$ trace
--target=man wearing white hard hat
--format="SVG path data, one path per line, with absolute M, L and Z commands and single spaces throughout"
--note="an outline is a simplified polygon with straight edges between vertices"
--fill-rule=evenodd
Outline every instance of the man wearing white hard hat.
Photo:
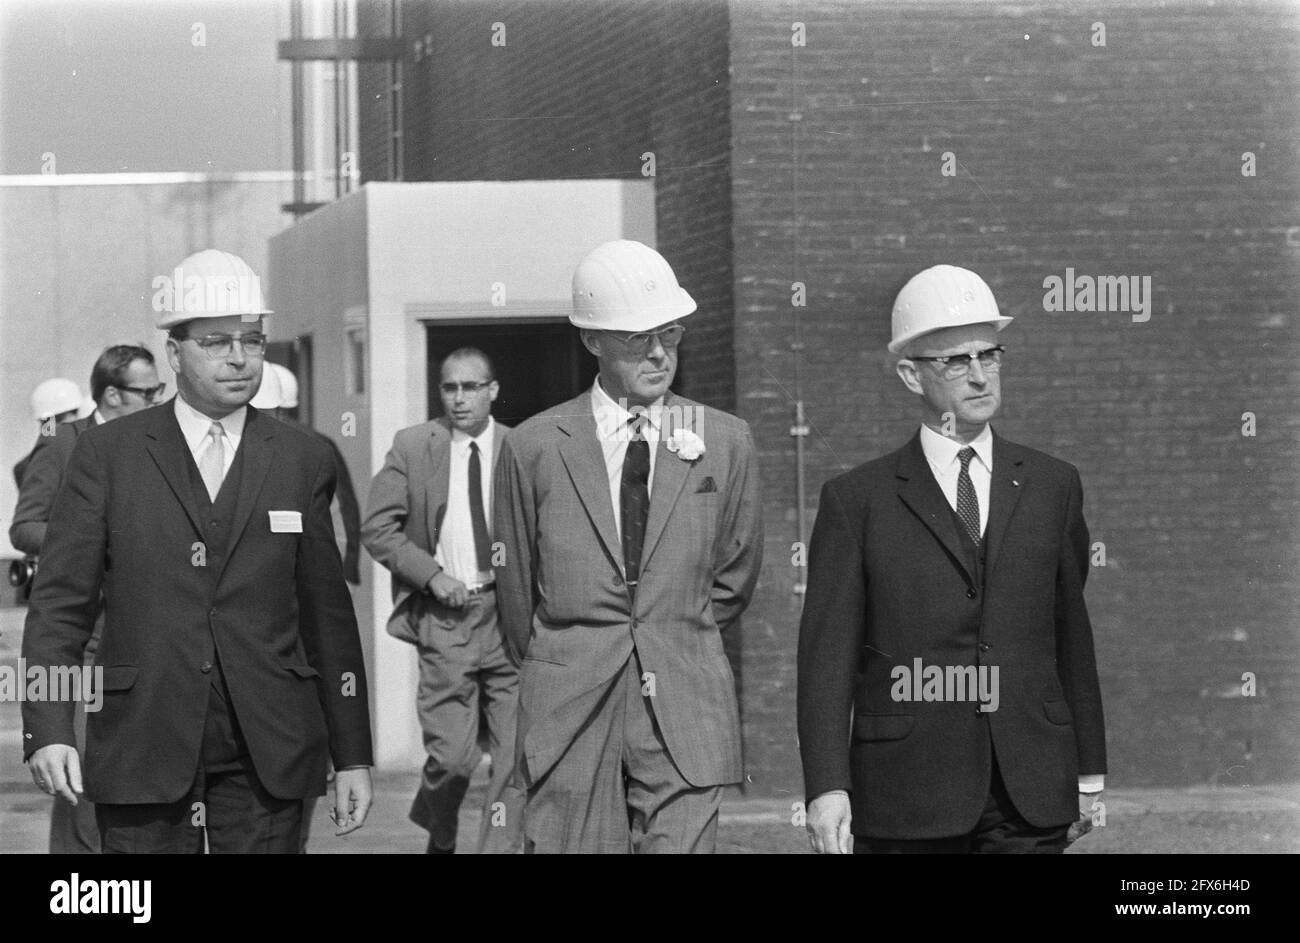
M 1106 771 L 1105 731 L 1091 627 L 1083 595 L 1090 560 L 1079 473 L 1072 465 L 1000 437 L 989 425 L 1000 407 L 1003 349 L 998 334 L 1008 325 L 984 279 L 966 269 L 941 264 L 918 274 L 903 287 L 893 307 L 891 353 L 898 354 L 897 373 L 920 407 L 921 428 L 903 448 L 830 480 L 823 488 L 810 547 L 808 584 L 798 646 L 798 723 L 812 847 L 821 853 L 1058 853 L 1091 825 Z
M 659 252 L 623 239 L 597 247 L 578 264 L 573 281 L 573 323 L 600 366 L 594 388 L 521 424 L 502 451 L 493 505 L 503 561 L 496 570 L 502 625 L 521 655 L 518 762 L 527 792 L 525 849 L 535 852 L 713 852 L 722 786 L 743 780 L 738 710 L 732 672 L 723 649 L 722 632 L 735 628 L 752 595 L 761 563 L 762 530 L 754 445 L 745 421 L 671 393 L 684 324 L 696 306 Z
M 154 299 L 179 394 L 167 404 L 86 431 L 75 445 L 65 486 L 48 526 L 23 640 L 23 656 L 29 666 L 79 666 L 102 592 L 105 621 L 95 668 L 102 668 L 102 709 L 89 714 L 84 762 L 73 744 L 71 703 L 29 700 L 23 704 L 24 754 L 38 788 L 75 804 L 82 793 L 95 803 L 104 852 L 298 852 L 304 799 L 324 793 L 328 760 L 337 767 L 332 812 L 341 834 L 362 826 L 370 804 L 371 743 L 365 674 L 357 626 L 330 523 L 329 504 L 334 488 L 333 462 L 325 445 L 260 413 L 248 405 L 260 383 L 266 342 L 261 286 L 242 258 L 205 249 L 154 281 Z
M 64 378 L 51 378 L 37 385 L 31 396 L 31 405 L 33 416 L 39 427 L 37 443 L 30 452 L 15 465 L 13 471 L 16 485 L 21 489 L 26 471 L 43 438 L 53 435 L 57 425 L 77 420 L 82 403 L 82 396 L 75 382 Z

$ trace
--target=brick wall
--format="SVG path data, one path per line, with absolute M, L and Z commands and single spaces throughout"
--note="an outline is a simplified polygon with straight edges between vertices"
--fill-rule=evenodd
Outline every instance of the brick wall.
M 799 791 L 792 702 L 798 612 L 791 591 L 796 491 L 792 425 L 795 376 L 790 282 L 807 282 L 809 303 L 801 313 L 803 398 L 815 433 L 808 439 L 808 501 L 813 506 L 822 481 L 904 442 L 918 416 L 885 351 L 891 299 L 911 273 L 943 261 L 981 271 L 1015 323 L 1002 335 L 1009 347 L 1000 433 L 1079 465 L 1093 539 L 1105 542 L 1108 565 L 1092 572 L 1087 595 L 1095 627 L 1115 784 L 1254 783 L 1300 776 L 1297 730 L 1297 434 L 1297 189 L 1300 179 L 1296 140 L 1297 11 L 1284 5 L 1117 5 L 1064 13 L 1055 4 L 899 3 L 734 3 L 731 16 L 734 249 L 738 411 L 755 425 L 762 453 L 770 561 L 744 644 L 746 750 L 753 784 L 763 792 Z M 1081 274 L 1150 275 L 1155 303 L 1146 324 L 1124 313 L 1044 313 L 1042 279 L 1069 266 Z M 1239 696 L 1245 671 L 1258 675 L 1258 697 Z M 791 47 L 791 22 L 806 23 L 807 46 Z M 1242 152 L 1257 153 L 1257 177 L 1242 177 Z M 1257 437 L 1240 434 L 1246 410 L 1257 416 Z M 956 156 L 956 177 L 940 175 L 945 150 Z M 1106 24 L 1105 48 L 1090 44 L 1095 21 Z
M 916 2 L 573 3 L 405 3 L 406 164 L 408 180 L 638 176 L 644 151 L 656 152 L 660 245 L 702 307 L 691 323 L 681 392 L 738 412 L 753 423 L 761 452 L 769 559 L 738 651 L 749 785 L 755 794 L 798 796 L 801 786 L 794 727 L 794 651 L 799 611 L 790 552 L 797 535 L 794 443 L 789 434 L 799 384 L 813 431 L 806 444 L 808 527 L 822 481 L 904 442 L 917 415 L 885 352 L 891 299 L 911 273 L 943 261 L 980 270 L 1011 315 L 1000 433 L 1078 464 L 1085 484 L 1087 518 L 1108 559 L 1088 583 L 1109 727 L 1114 785 L 1251 784 L 1300 777 L 1296 728 L 1298 583 L 1295 520 L 1300 423 L 1290 397 L 1298 381 L 1296 330 L 1299 166 L 1294 95 L 1300 38 L 1293 6 L 1105 3 L 1076 13 L 1048 3 Z M 1045 313 L 1043 279 L 1071 267 L 1079 274 L 1151 276 L 1154 306 L 1146 324 L 1123 312 Z M 799 312 L 804 350 L 796 361 L 791 281 L 807 284 L 808 306 Z M 365 141 L 362 174 L 373 180 L 380 151 Z M 1258 697 L 1239 697 L 1244 671 L 1258 675 Z M 791 21 L 806 23 L 807 46 L 791 47 Z M 506 23 L 507 47 L 491 47 L 492 22 Z M 428 34 L 429 52 L 414 63 L 409 43 Z M 1257 176 L 1242 177 L 1242 152 L 1256 154 Z M 1256 414 L 1257 436 L 1242 437 L 1242 413 Z M 1106 46 L 1091 45 L 1095 21 L 1105 23 Z M 362 110 L 378 107 L 363 73 Z M 954 154 L 956 177 L 940 174 L 945 151 Z
M 679 392 L 724 409 L 734 409 L 729 145 L 726 5 L 720 2 L 519 2 L 404 3 L 405 179 L 425 181 L 642 177 L 643 154 L 654 153 L 658 246 L 701 308 L 690 320 Z M 386 152 L 372 145 L 375 130 L 382 128 L 381 75 L 369 71 L 361 77 L 363 178 L 384 179 Z M 384 3 L 362 9 L 360 31 L 385 32 Z M 496 23 L 504 25 L 505 46 L 492 45 Z M 415 42 L 427 39 L 416 62 Z

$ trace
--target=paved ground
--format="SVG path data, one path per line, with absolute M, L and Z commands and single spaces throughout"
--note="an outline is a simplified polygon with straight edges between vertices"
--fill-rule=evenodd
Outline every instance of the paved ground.
M 1095 830 L 1072 848 L 1071 853 L 1300 853 L 1300 784 L 1279 785 L 1155 790 L 1112 788 L 1107 793 L 1106 827 Z M 0 701 L 0 853 L 42 853 L 46 847 L 50 799 L 36 790 L 22 761 L 19 705 Z M 416 772 L 380 774 L 376 779 L 376 802 L 365 828 L 344 840 L 333 837 L 323 806 L 318 808 L 309 851 L 316 853 L 422 853 L 425 833 L 407 821 L 406 812 L 417 781 Z M 804 831 L 792 824 L 791 799 L 736 799 L 723 804 L 718 850 L 729 853 L 807 853 L 808 847 Z M 22 610 L 0 609 L 0 665 L 15 665 L 20 647 Z M 461 831 L 465 843 L 475 834 L 486 769 L 480 770 L 462 812 Z

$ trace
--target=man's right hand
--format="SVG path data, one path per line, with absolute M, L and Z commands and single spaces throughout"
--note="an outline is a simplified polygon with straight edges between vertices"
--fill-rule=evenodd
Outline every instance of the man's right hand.
M 35 784 L 48 794 L 60 796 L 76 807 L 79 796 L 83 791 L 79 757 L 75 747 L 64 744 L 50 744 L 35 751 L 30 758 L 29 765 Z
M 850 799 L 844 791 L 835 791 L 816 797 L 808 807 L 806 825 L 814 852 L 820 854 L 848 854 L 853 852 L 853 837 L 850 829 L 851 821 Z
M 458 609 L 464 607 L 468 600 L 468 593 L 466 585 L 442 571 L 431 578 L 428 584 L 428 591 L 442 604 Z

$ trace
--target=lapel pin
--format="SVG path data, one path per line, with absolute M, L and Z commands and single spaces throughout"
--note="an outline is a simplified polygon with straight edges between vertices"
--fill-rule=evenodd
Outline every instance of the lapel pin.
M 1012 481 L 1012 485 L 1016 487 L 1019 487 L 1020 483 L 1018 480 L 1013 479 Z

